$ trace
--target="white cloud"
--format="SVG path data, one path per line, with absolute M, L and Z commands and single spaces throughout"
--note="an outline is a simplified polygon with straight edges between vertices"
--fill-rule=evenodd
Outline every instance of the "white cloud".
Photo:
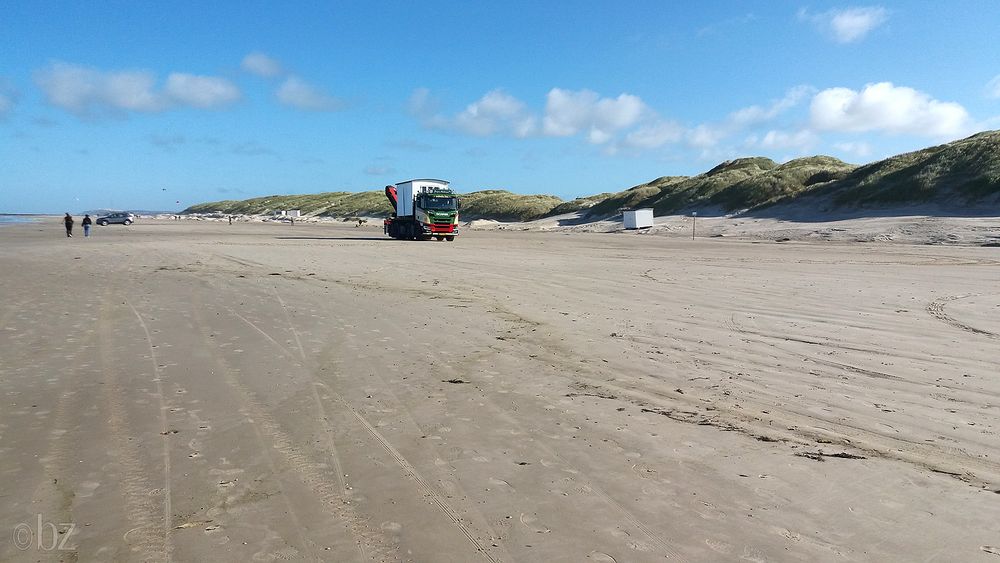
M 249 142 L 238 143 L 231 146 L 228 150 L 233 154 L 247 156 L 257 156 L 270 155 L 277 156 L 276 152 L 268 146 L 254 141 L 247 141 Z
M 623 137 L 611 143 L 606 144 L 603 153 L 608 154 L 617 154 L 623 150 L 633 153 L 640 151 L 656 149 L 665 145 L 678 142 L 684 138 L 685 130 L 684 126 L 677 122 L 654 117 L 641 124 L 625 133 Z
M 475 136 L 487 136 L 499 133 L 508 133 L 520 139 L 531 135 L 537 130 L 537 120 L 528 111 L 525 103 L 500 90 L 492 90 L 477 101 L 471 104 L 455 117 L 454 124 L 458 129 Z
M 1000 75 L 998 75 L 988 82 L 986 86 L 986 93 L 987 97 L 994 99 L 1000 99 Z
M 80 116 L 95 116 L 133 112 L 160 112 L 179 106 L 189 106 L 201 108 L 216 107 L 239 99 L 240 93 L 237 87 L 225 79 L 179 73 L 171 73 L 163 90 L 156 89 L 156 76 L 149 71 L 105 71 L 67 63 L 57 62 L 35 73 L 35 81 L 45 94 L 49 103 Z
M 684 135 L 684 127 L 678 123 L 671 121 L 658 121 L 658 122 L 640 127 L 628 133 L 625 137 L 624 146 L 641 149 L 651 149 L 662 146 L 668 143 L 675 143 L 680 140 Z
M 869 157 L 873 152 L 873 148 L 869 143 L 862 141 L 856 142 L 839 142 L 832 145 L 838 150 L 851 155 L 859 157 Z
M 862 132 L 873 131 L 896 134 L 908 134 L 930 137 L 953 137 L 969 132 L 972 125 L 970 117 L 964 107 L 957 103 L 939 101 L 922 92 L 906 87 L 898 87 L 888 82 L 867 85 L 859 92 L 846 88 L 831 88 L 818 93 L 813 98 L 810 109 L 812 127 L 818 130 L 848 132 Z
M 704 148 L 709 148 L 718 144 L 731 133 L 723 129 L 723 127 L 706 124 L 700 124 L 688 130 L 687 135 L 688 142 L 695 147 Z
M 168 76 L 165 88 L 165 94 L 170 98 L 178 103 L 199 108 L 212 108 L 227 105 L 239 100 L 241 96 L 240 90 L 231 82 L 222 78 L 181 73 L 172 73 Z
M 873 30 L 886 22 L 889 17 L 889 11 L 880 6 L 871 6 L 828 11 L 817 14 L 810 14 L 804 9 L 799 12 L 800 19 L 810 21 L 832 36 L 834 40 L 840 43 L 850 43 L 860 41 Z
M 815 133 L 809 130 L 792 131 L 768 130 L 761 138 L 750 138 L 750 145 L 769 150 L 791 150 L 801 154 L 810 151 L 818 143 L 819 139 Z
M 254 52 L 245 56 L 240 66 L 246 71 L 261 77 L 276 77 L 284 72 L 282 66 L 277 60 L 259 52 Z
M 14 89 L 6 79 L 0 77 L 0 119 L 4 119 L 8 113 L 12 110 L 17 101 L 18 95 L 17 91 Z
M 810 94 L 816 90 L 812 87 L 801 85 L 792 88 L 780 99 L 772 101 L 770 105 L 766 106 L 754 105 L 743 108 L 732 113 L 727 117 L 727 121 L 734 127 L 744 127 L 769 121 L 797 105 Z
M 304 110 L 313 111 L 335 111 L 344 108 L 344 101 L 324 93 L 297 77 L 293 76 L 286 79 L 279 88 L 276 95 L 281 103 Z
M 555 88 L 548 93 L 544 121 L 544 134 L 552 136 L 570 136 L 585 132 L 589 141 L 595 144 L 607 143 L 618 132 L 636 125 L 643 117 L 653 114 L 639 97 L 624 93 L 615 98 L 601 98 L 597 93 L 587 90 L 582 90 L 576 92 Z
M 363 170 L 366 174 L 374 176 L 383 176 L 395 173 L 397 171 L 393 167 L 385 165 L 369 165 Z
M 35 74 L 35 81 L 45 94 L 50 104 L 80 115 L 99 113 L 131 111 L 148 112 L 161 111 L 166 108 L 165 99 L 154 91 L 155 78 L 152 73 L 144 71 L 115 71 L 105 72 L 86 67 L 64 63 L 53 63 L 47 68 Z
M 187 138 L 181 135 L 166 135 L 154 134 L 149 137 L 149 142 L 153 145 L 169 152 L 173 152 L 175 148 L 187 144 Z
M 435 114 L 438 108 L 438 102 L 433 98 L 429 89 L 425 87 L 415 88 L 407 103 L 407 111 L 412 115 L 419 117 L 425 117 Z
M 678 135 L 674 130 L 675 125 L 660 120 L 636 95 L 622 94 L 616 98 L 604 98 L 589 90 L 571 91 L 554 88 L 547 95 L 545 113 L 541 119 L 521 100 L 499 89 L 489 92 L 454 116 L 443 115 L 437 111 L 438 104 L 427 88 L 417 88 L 408 100 L 408 111 L 420 120 L 425 127 L 456 130 L 474 136 L 506 135 L 522 138 L 540 135 L 564 137 L 582 135 L 592 144 L 608 144 L 632 128 L 630 139 L 621 145 L 636 148 L 649 147 Z
M 812 87 L 800 85 L 789 89 L 782 98 L 774 100 L 767 105 L 752 105 L 735 111 L 726 116 L 721 122 L 700 124 L 692 128 L 687 134 L 688 142 L 695 147 L 706 149 L 716 146 L 727 138 L 737 134 L 749 128 L 772 121 L 801 103 L 811 93 L 816 90 Z

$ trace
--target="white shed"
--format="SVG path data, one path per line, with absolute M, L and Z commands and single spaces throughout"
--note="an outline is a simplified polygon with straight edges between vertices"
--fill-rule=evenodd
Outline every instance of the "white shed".
M 654 223 L 653 214 L 653 209 L 649 208 L 642 209 L 623 211 L 623 225 L 625 229 L 639 229 L 652 227 Z
M 285 212 L 286 216 L 295 218 L 300 217 L 301 217 L 301 211 L 299 210 L 289 210 Z

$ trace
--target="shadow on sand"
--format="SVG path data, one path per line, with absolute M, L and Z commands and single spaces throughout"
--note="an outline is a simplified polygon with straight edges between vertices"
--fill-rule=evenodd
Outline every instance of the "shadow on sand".
M 821 208 L 812 208 L 805 202 L 800 202 L 807 205 L 787 204 L 753 210 L 733 216 L 743 219 L 771 219 L 792 222 L 829 222 L 858 219 L 917 217 L 950 218 L 984 218 L 997 217 L 1000 213 L 996 206 L 979 205 L 975 206 L 947 206 L 930 204 L 887 207 Z
M 385 241 L 387 242 L 395 240 L 387 237 L 380 237 L 364 236 L 350 237 L 346 236 L 338 237 L 303 236 L 302 236 L 279 236 L 275 239 L 286 240 L 331 240 L 354 241 Z

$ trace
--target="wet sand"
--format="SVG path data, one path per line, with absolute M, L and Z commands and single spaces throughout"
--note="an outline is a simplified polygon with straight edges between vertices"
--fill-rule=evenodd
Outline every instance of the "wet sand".
M 1000 561 L 1000 255 L 996 248 L 751 241 L 551 232 L 466 232 L 454 243 L 391 241 L 376 226 L 142 221 L 130 227 L 95 227 L 93 238 L 66 238 L 58 223 L 0 227 L 0 561 Z

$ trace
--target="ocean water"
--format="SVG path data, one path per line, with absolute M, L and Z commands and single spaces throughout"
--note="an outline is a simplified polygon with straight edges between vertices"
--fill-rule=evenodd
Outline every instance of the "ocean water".
M 0 225 L 35 222 L 39 220 L 38 217 L 19 215 L 8 215 L 0 214 Z

